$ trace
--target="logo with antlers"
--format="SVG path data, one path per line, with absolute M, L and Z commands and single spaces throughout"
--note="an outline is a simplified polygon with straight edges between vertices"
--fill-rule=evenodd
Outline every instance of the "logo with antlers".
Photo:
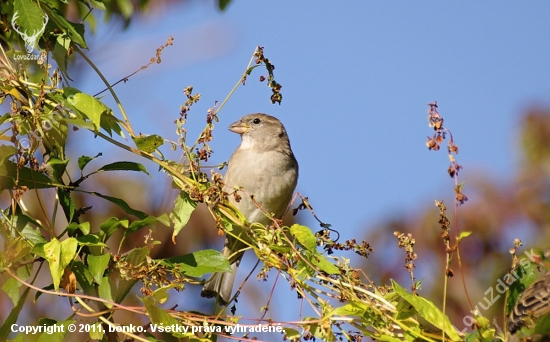
M 48 16 L 44 12 L 44 21 L 42 27 L 38 30 L 33 31 L 30 35 L 18 29 L 19 25 L 15 22 L 19 16 L 18 10 L 16 11 L 13 16 L 11 23 L 14 30 L 22 37 L 25 44 L 26 49 L 29 54 L 33 51 L 34 47 L 37 45 L 37 41 L 41 35 L 44 31 L 48 21 Z

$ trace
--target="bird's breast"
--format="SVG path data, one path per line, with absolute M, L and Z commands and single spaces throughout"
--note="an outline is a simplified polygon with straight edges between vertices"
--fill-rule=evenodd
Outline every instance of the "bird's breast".
M 246 190 L 240 194 L 242 199 L 239 203 L 235 202 L 233 196 L 230 196 L 230 200 L 247 218 L 251 222 L 259 222 L 265 224 L 269 221 L 258 207 L 256 203 L 279 219 L 283 215 L 290 201 L 296 185 L 298 176 L 297 164 L 294 157 L 273 151 L 261 153 L 250 153 L 252 150 L 238 150 L 234 153 L 229 162 L 225 180 L 227 192 L 231 193 L 235 187 L 242 187 Z M 254 202 L 249 196 L 253 196 Z

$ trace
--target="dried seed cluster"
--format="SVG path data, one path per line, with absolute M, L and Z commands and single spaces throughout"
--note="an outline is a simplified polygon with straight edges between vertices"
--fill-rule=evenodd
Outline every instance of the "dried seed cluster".
M 447 147 L 449 159 L 451 163 L 447 170 L 449 175 L 453 178 L 457 177 L 459 172 L 463 167 L 457 163 L 455 157 L 459 151 L 459 147 L 455 144 L 451 131 L 443 126 L 444 121 L 443 117 L 439 114 L 438 109 L 437 102 L 428 103 L 429 108 L 428 113 L 428 117 L 429 127 L 433 127 L 434 131 L 434 135 L 430 138 L 428 135 L 426 145 L 429 150 L 439 151 L 441 143 L 445 140 L 448 133 L 449 137 Z M 469 198 L 462 192 L 463 184 L 462 183 L 455 186 L 455 198 L 460 204 L 464 204 Z

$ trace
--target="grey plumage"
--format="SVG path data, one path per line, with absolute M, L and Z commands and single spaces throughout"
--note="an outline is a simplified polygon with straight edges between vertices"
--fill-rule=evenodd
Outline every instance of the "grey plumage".
M 298 164 L 293 154 L 286 130 L 280 121 L 274 117 L 264 114 L 257 113 L 244 116 L 229 126 L 229 130 L 241 135 L 241 143 L 229 159 L 227 172 L 224 178 L 225 184 L 224 190 L 230 194 L 234 192 L 235 187 L 243 187 L 247 194 L 254 195 L 254 200 L 266 211 L 274 214 L 274 218 L 281 218 L 287 209 L 297 183 L 298 175 Z M 200 296 L 209 298 L 217 297 L 222 305 L 226 305 L 230 301 L 236 273 L 244 252 L 240 250 L 247 246 L 243 243 L 228 235 L 222 253 L 230 260 L 232 273 L 215 273 L 204 287 Z M 271 221 L 244 192 L 240 192 L 241 200 L 237 203 L 233 196 L 229 195 L 230 202 L 239 209 L 250 223 L 257 222 L 267 226 Z M 247 234 L 235 228 L 234 233 L 246 240 Z

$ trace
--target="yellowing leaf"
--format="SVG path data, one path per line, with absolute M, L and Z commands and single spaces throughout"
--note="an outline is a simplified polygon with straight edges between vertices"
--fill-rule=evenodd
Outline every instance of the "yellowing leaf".
M 392 279 L 392 285 L 395 292 L 411 305 L 412 305 L 419 315 L 438 328 L 445 332 L 446 335 L 454 341 L 462 341 L 462 338 L 451 324 L 447 316 L 446 316 L 431 302 L 424 298 L 410 294 Z
M 302 245 L 309 251 L 315 251 L 317 246 L 317 240 L 311 229 L 305 226 L 297 224 L 295 224 L 290 227 L 290 232 L 298 241 Z
M 48 262 L 55 290 L 58 291 L 61 278 L 65 268 L 73 259 L 77 249 L 78 243 L 75 238 L 69 238 L 61 242 L 54 237 L 52 240 L 44 245 L 44 250 L 45 258 Z
M 99 130 L 101 119 L 102 114 L 110 112 L 110 109 L 97 99 L 87 94 L 78 92 L 68 96 L 67 101 L 75 108 L 87 116 L 93 124 L 95 130 Z M 111 115 L 110 113 L 105 115 Z
M 133 138 L 134 141 L 136 145 L 139 150 L 144 151 L 148 153 L 153 153 L 156 149 L 164 144 L 164 139 L 161 137 L 157 135 L 149 135 L 151 136 L 143 137 L 139 137 Z
M 197 205 L 197 203 L 189 198 L 189 194 L 182 190 L 179 195 L 174 202 L 174 208 L 170 214 L 170 218 L 174 224 L 173 240 L 174 242 L 175 238 L 188 222 L 191 216 Z

